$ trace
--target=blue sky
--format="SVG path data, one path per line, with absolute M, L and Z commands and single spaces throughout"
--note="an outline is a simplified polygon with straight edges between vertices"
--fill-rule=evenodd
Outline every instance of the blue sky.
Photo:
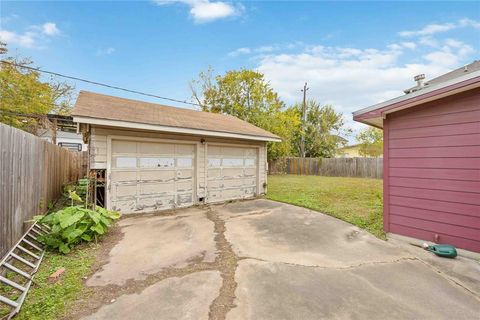
M 262 71 L 287 104 L 300 100 L 303 83 L 308 80 L 310 97 L 334 105 L 336 109 L 344 113 L 349 125 L 358 129 L 351 119 L 351 111 L 402 94 L 402 89 L 413 85 L 413 75 L 424 73 L 430 78 L 480 58 L 480 2 L 469 1 L 441 2 L 339 2 L 257 1 L 233 2 L 206 0 L 183 0 L 179 1 L 147 1 L 125 2 L 65 1 L 45 2 L 1 1 L 0 6 L 0 40 L 8 43 L 10 53 L 31 57 L 36 65 L 48 70 L 184 100 L 190 98 L 188 82 L 211 65 L 217 73 L 244 67 Z M 76 82 L 75 88 L 169 104 L 165 102 Z

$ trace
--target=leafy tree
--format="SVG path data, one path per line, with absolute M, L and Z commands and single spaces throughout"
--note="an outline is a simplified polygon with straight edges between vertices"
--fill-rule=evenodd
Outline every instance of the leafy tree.
M 267 144 L 268 156 L 272 159 L 292 153 L 292 136 L 299 127 L 300 123 L 297 113 L 290 110 L 285 110 L 284 104 L 261 73 L 245 69 L 228 71 L 223 75 L 213 76 L 213 71 L 210 67 L 206 72 L 201 72 L 198 78 L 190 83 L 193 98 L 201 107 L 203 111 L 232 115 L 278 135 L 283 138 L 283 143 L 271 143 Z
M 359 153 L 363 156 L 378 157 L 383 154 L 383 131 L 377 128 L 371 127 L 363 130 L 357 135 L 357 139 L 360 143 Z
M 322 106 L 314 100 L 308 100 L 306 106 L 306 122 L 303 130 L 299 130 L 295 138 L 295 145 L 298 146 L 297 152 L 300 154 L 299 148 L 302 134 L 305 138 L 305 157 L 320 157 L 327 158 L 334 157 L 337 149 L 345 145 L 346 141 L 343 136 L 350 134 L 350 130 L 344 127 L 344 122 L 343 115 L 335 111 L 332 106 L 328 105 Z M 292 107 L 301 118 L 302 104 L 297 104 Z
M 41 116 L 36 118 L 20 116 L 22 114 L 39 116 L 53 113 L 68 114 L 71 108 L 71 103 L 73 88 L 65 82 L 57 82 L 52 79 L 48 82 L 41 81 L 39 72 L 19 67 L 16 65 L 31 65 L 34 63 L 29 59 L 14 57 L 4 57 L 7 53 L 6 44 L 0 43 L 0 56 L 4 62 L 0 62 L 0 122 L 34 133 L 39 122 L 41 122 Z

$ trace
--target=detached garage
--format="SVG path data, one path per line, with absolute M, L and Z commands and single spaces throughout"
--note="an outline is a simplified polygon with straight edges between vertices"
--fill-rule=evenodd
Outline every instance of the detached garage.
M 480 60 L 424 83 L 423 76 L 417 76 L 418 83 L 416 87 L 405 90 L 405 95 L 367 108 L 354 113 L 354 119 L 384 129 L 384 230 L 389 233 L 408 237 L 407 240 L 419 239 L 440 243 L 447 243 L 471 251 L 480 252 Z
M 267 164 L 266 143 L 282 141 L 278 136 L 232 116 L 223 115 L 173 107 L 81 91 L 72 114 L 75 122 L 79 123 L 85 142 L 89 144 L 89 168 L 98 175 L 105 177 L 105 207 L 125 213 L 145 212 L 191 206 L 197 203 L 211 203 L 237 199 L 250 198 L 265 194 L 267 178 Z

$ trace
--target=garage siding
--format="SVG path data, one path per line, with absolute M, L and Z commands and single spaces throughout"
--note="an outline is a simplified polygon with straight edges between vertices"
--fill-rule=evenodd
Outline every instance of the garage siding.
M 419 106 L 413 109 L 397 112 L 388 116 L 384 123 L 388 169 L 386 173 L 385 225 L 386 231 L 426 240 L 452 244 L 464 249 L 480 252 L 480 91 L 476 89 L 469 92 Z
M 136 131 L 125 129 L 115 129 L 103 127 L 92 127 L 90 130 L 90 165 L 91 169 L 107 169 L 107 136 L 119 136 L 133 138 L 135 137 L 142 138 L 191 141 L 197 143 L 203 137 L 197 136 L 158 133 L 145 131 Z M 208 144 L 221 144 L 250 146 L 258 148 L 258 171 L 259 177 L 258 194 L 264 194 L 266 189 L 263 186 L 267 179 L 267 175 L 266 168 L 267 164 L 266 153 L 266 143 L 246 140 L 211 138 L 205 138 Z M 207 147 L 199 143 L 197 145 L 197 166 L 196 170 L 197 198 L 206 196 L 207 176 Z

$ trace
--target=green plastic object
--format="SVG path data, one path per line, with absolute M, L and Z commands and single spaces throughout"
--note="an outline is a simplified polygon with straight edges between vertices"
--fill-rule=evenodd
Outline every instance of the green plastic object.
M 451 245 L 440 244 L 438 245 L 432 245 L 428 246 L 427 250 L 441 257 L 454 258 L 457 256 L 457 252 L 455 247 Z

